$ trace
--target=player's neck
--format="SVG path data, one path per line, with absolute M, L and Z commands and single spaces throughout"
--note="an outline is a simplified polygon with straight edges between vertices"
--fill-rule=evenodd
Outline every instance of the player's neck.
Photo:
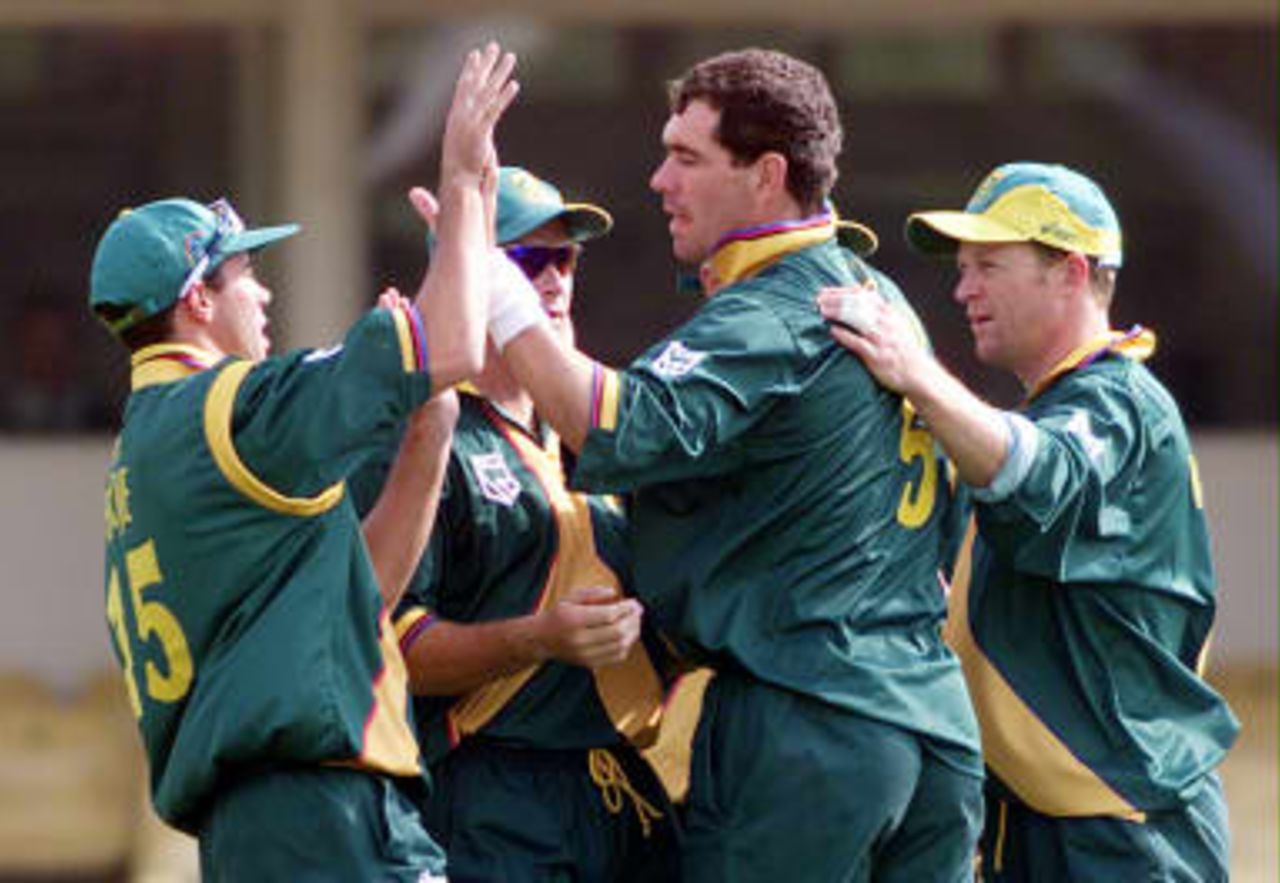
M 485 366 L 481 373 L 474 378 L 473 384 L 485 398 L 502 409 L 508 416 L 519 421 L 527 428 L 532 428 L 534 409 L 532 399 L 515 379 L 500 356 L 491 348 L 486 355 Z

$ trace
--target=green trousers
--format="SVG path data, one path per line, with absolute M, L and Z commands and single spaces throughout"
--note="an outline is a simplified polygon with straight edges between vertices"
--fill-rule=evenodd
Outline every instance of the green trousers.
M 426 807 L 427 827 L 449 853 L 449 883 L 676 883 L 678 879 L 679 830 L 674 811 L 654 773 L 630 746 L 619 745 L 604 749 L 540 750 L 503 746 L 478 737 L 466 740 L 432 768 L 435 787 Z
M 424 828 L 416 803 L 404 790 L 405 785 L 387 777 L 345 768 L 316 766 L 270 768 L 243 775 L 218 796 L 199 828 L 201 876 L 203 883 L 346 883 L 377 880 L 381 883 L 412 883 L 444 877 L 444 855 Z
M 703 883 L 970 883 L 982 814 L 982 780 L 953 748 L 934 744 L 915 734 L 764 683 L 743 674 L 720 672 L 709 686 L 695 740 L 685 830 L 684 878 Z

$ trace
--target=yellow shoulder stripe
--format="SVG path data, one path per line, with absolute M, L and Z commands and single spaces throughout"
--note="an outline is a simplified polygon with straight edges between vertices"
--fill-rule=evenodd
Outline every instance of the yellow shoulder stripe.
M 204 425 L 206 440 L 215 461 L 222 473 L 232 485 L 252 501 L 270 510 L 281 514 L 297 516 L 316 516 L 330 509 L 340 501 L 344 493 L 345 485 L 341 482 L 336 483 L 313 497 L 289 497 L 274 490 L 249 471 L 236 452 L 232 435 L 232 418 L 236 394 L 245 377 L 252 368 L 252 362 L 236 361 L 227 366 L 214 381 L 206 398 L 204 413 Z

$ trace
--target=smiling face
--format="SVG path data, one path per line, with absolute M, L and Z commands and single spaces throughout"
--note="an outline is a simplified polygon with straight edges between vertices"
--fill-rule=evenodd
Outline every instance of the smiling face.
M 662 135 L 665 158 L 651 177 L 650 185 L 662 198 L 663 210 L 670 216 L 669 227 L 675 257 L 686 264 L 698 264 L 707 258 L 718 241 L 729 231 L 755 223 L 757 212 L 752 193 L 753 164 L 735 164 L 732 154 L 718 142 L 716 135 L 721 113 L 703 101 L 695 100 L 669 118 Z
M 265 309 L 271 298 L 271 292 L 256 279 L 248 254 L 237 254 L 227 259 L 218 269 L 214 280 L 208 284 L 213 306 L 208 331 L 211 340 L 221 352 L 254 360 L 265 358 L 270 351 L 270 341 L 266 331 L 268 323 Z

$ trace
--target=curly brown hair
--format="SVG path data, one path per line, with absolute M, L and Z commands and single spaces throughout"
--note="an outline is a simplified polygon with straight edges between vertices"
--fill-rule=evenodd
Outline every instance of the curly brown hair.
M 787 160 L 787 189 L 805 211 L 819 211 L 834 185 L 837 175 L 836 161 L 842 147 L 843 132 L 835 102 L 826 78 L 816 67 L 780 52 L 755 47 L 721 54 L 698 63 L 668 87 L 671 111 L 681 114 L 691 102 L 702 101 L 720 112 L 717 138 L 739 164 L 751 163 L 766 152 L 777 152 Z

